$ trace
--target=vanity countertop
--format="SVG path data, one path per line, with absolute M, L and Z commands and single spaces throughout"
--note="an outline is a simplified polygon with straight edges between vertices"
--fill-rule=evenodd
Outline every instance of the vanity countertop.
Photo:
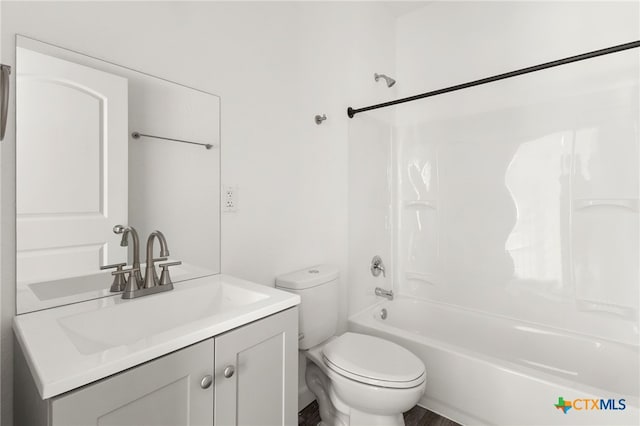
M 299 304 L 301 299 L 297 295 L 225 275 L 214 275 L 177 284 L 174 290 L 130 300 L 124 300 L 118 297 L 108 297 L 21 315 L 14 318 L 13 328 L 18 341 L 21 346 L 41 397 L 47 399 L 209 338 Z

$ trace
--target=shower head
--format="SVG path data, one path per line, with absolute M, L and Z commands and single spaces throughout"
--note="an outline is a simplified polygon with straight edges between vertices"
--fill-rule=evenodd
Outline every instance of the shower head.
M 396 80 L 383 74 L 374 73 L 374 78 L 376 82 L 379 81 L 380 78 L 383 78 L 386 82 L 386 83 L 389 88 L 393 86 L 396 82 Z

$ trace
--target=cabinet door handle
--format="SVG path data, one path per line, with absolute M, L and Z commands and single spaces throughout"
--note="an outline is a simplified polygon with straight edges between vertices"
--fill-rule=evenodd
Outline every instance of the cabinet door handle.
M 225 378 L 231 378 L 234 374 L 235 371 L 233 366 L 227 366 L 224 370 L 224 372 L 223 373 Z
M 201 388 L 204 389 L 208 389 L 211 385 L 213 381 L 213 379 L 211 375 L 205 375 L 202 379 L 200 383 Z

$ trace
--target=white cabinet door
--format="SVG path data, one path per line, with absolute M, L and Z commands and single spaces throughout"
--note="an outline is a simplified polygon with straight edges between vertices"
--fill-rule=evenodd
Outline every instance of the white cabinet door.
M 52 426 L 116 426 L 196 426 L 213 425 L 213 385 L 203 389 L 201 382 L 204 377 L 213 373 L 214 340 L 209 339 L 98 382 L 53 399 L 51 404 Z
M 298 341 L 297 308 L 293 308 L 231 331 L 215 338 L 215 403 L 214 410 L 216 426 L 253 425 L 259 426 L 292 425 L 297 424 Z
M 19 282 L 28 283 L 49 281 L 95 273 L 102 264 L 126 261 L 126 250 L 119 246 L 119 237 L 111 232 L 115 224 L 127 224 L 128 178 L 128 81 L 122 77 L 18 46 L 17 51 L 17 141 L 16 145 L 17 217 L 17 276 Z

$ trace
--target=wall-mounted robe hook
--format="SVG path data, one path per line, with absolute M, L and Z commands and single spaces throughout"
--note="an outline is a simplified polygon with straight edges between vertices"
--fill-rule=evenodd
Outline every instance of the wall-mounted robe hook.
M 326 114 L 321 115 L 323 116 L 317 115 L 315 117 L 315 123 L 318 125 L 322 124 L 323 121 L 327 120 L 327 118 Z

